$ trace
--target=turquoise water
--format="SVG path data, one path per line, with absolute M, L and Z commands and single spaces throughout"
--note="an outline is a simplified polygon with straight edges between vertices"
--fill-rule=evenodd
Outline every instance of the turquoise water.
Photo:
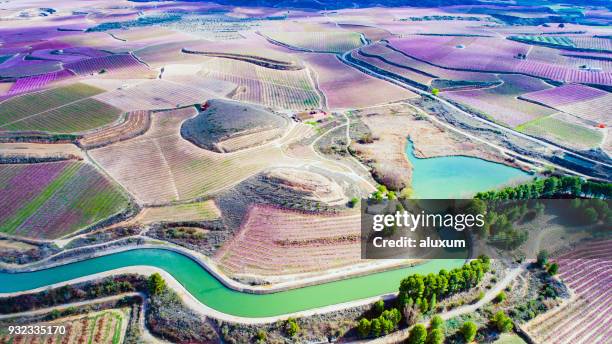
M 407 156 L 413 166 L 413 184 L 414 198 L 440 199 L 453 198 L 471 198 L 475 193 L 498 188 L 505 185 L 528 180 L 531 176 L 524 171 L 501 164 L 492 162 L 477 158 L 462 156 L 455 156 L 428 158 L 424 159 L 415 157 L 413 153 L 413 144 L 409 139 L 406 148 Z
M 176 279 L 195 297 L 201 302 L 216 310 L 233 315 L 247 317 L 261 317 L 279 315 L 371 297 L 397 291 L 401 279 L 413 273 L 426 274 L 432 272 L 436 273 L 441 269 L 450 269 L 461 266 L 464 261 L 459 259 L 451 260 L 433 260 L 418 266 L 393 270 L 334 282 L 269 294 L 260 295 L 238 292 L 227 288 L 193 260 L 177 252 L 161 249 L 136 249 L 33 272 L 12 274 L 0 272 L 0 293 L 23 291 L 126 266 L 145 265 L 160 268 L 170 273 Z

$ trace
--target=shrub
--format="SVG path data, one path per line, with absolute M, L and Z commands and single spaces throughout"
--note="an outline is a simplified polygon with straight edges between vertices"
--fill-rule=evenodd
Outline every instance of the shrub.
M 289 337 L 293 337 L 297 335 L 300 330 L 299 326 L 294 318 L 289 318 L 286 323 L 285 326 L 285 330 L 287 334 Z
M 502 311 L 498 311 L 493 317 L 491 320 L 492 322 L 495 326 L 500 332 L 508 332 L 512 330 L 513 328 L 513 324 L 511 319 Z
M 469 343 L 473 341 L 475 337 L 477 332 L 477 328 L 476 324 L 470 321 L 468 321 L 464 323 L 460 329 L 460 333 L 461 333 L 466 343 Z
M 359 202 L 359 198 L 355 197 L 353 197 L 349 202 L 349 207 L 354 208 Z
M 432 331 L 438 329 L 443 329 L 444 327 L 444 320 L 438 315 L 434 316 L 433 316 L 430 321 L 430 331 Z
M 556 263 L 554 263 L 550 265 L 548 269 L 549 274 L 553 276 L 557 274 L 558 270 L 558 264 Z
M 357 326 L 357 331 L 360 337 L 364 338 L 368 336 L 370 334 L 371 328 L 371 323 L 368 319 L 364 318 L 362 318 L 359 322 Z
M 158 273 L 153 273 L 153 274 L 149 276 L 147 286 L 148 284 L 148 289 L 150 294 L 155 295 L 159 295 L 164 292 L 165 288 L 166 290 L 166 285 L 164 280 L 160 274 Z
M 505 292 L 503 291 L 500 292 L 500 293 L 496 295 L 495 300 L 495 302 L 500 303 L 506 300 L 507 296 Z
M 433 88 L 431 91 L 431 93 L 435 96 L 437 96 L 439 93 L 440 92 L 438 88 Z
M 427 344 L 443 344 L 445 339 L 444 333 L 441 329 L 437 328 L 430 331 L 427 336 L 426 343 Z
M 374 311 L 377 316 L 381 315 L 383 312 L 385 308 L 385 305 L 383 300 L 378 300 L 378 301 L 374 303 L 373 308 Z
M 410 331 L 409 336 L 407 342 L 409 344 L 425 344 L 427 337 L 427 332 L 425 326 L 421 324 L 416 324 Z
M 261 330 L 259 330 L 256 335 L 255 337 L 256 343 L 265 343 L 267 339 L 267 335 L 265 331 Z
M 379 319 L 378 318 L 371 320 L 371 335 L 375 337 L 379 337 L 381 335 L 382 331 L 382 325 Z

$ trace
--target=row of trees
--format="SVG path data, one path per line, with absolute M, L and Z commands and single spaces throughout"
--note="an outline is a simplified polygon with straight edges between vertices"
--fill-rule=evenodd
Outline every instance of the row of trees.
M 409 344 L 443 344 L 445 339 L 444 320 L 439 316 L 434 316 L 430 321 L 428 330 L 424 325 L 420 324 L 415 325 L 411 330 L 407 342 Z
M 551 198 L 561 196 L 588 197 L 609 199 L 612 198 L 612 183 L 608 183 L 592 181 L 586 181 L 578 177 L 565 176 L 561 177 L 551 177 L 544 179 L 537 179 L 532 182 L 515 186 L 507 187 L 503 189 L 477 193 L 474 198 L 486 200 L 534 199 Z
M 394 308 L 382 311 L 382 313 L 376 318 L 369 320 L 366 318 L 362 318 L 359 322 L 357 328 L 358 334 L 363 338 L 371 336 L 372 337 L 377 337 L 393 332 L 398 326 L 402 317 L 398 309 Z
M 482 279 L 490 267 L 490 260 L 487 256 L 482 256 L 460 267 L 450 271 L 442 270 L 437 274 L 432 273 L 425 276 L 418 274 L 413 275 L 406 278 L 401 281 L 398 300 L 401 307 L 410 306 L 417 306 L 422 312 L 426 312 L 434 308 L 437 301 L 456 293 L 467 290 L 477 285 Z

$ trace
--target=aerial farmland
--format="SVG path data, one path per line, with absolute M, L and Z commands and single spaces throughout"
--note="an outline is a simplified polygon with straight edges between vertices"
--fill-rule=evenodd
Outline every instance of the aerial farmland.
M 308 1 L 0 0 L 0 343 L 279 343 L 542 344 L 610 344 L 612 313 L 611 275 L 612 180 L 612 4 L 605 0 L 572 0 Z M 424 225 L 429 216 L 450 216 L 454 222 Z M 404 228 L 411 217 L 415 227 Z

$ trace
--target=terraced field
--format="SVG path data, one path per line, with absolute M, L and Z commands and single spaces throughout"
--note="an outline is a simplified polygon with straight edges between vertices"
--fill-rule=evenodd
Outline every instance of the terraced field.
M 237 87 L 230 96 L 232 99 L 260 104 L 280 109 L 304 109 L 320 107 L 320 97 L 315 88 L 314 82 L 307 69 L 289 71 L 285 70 L 277 70 L 258 66 L 251 63 L 223 58 L 214 58 L 202 64 L 202 70 L 197 74 L 203 77 L 234 83 Z
M 562 344 L 597 343 L 605 343 L 612 333 L 609 323 L 612 319 L 612 290 L 610 284 L 611 266 L 609 262 L 611 251 L 610 240 L 606 240 L 581 246 L 575 250 L 556 259 L 560 267 L 559 277 L 570 287 L 574 294 L 570 300 L 553 310 L 537 317 L 523 327 L 536 341 L 544 343 L 551 342 Z
M 263 32 L 262 34 L 274 41 L 279 42 L 287 46 L 294 47 L 300 50 L 315 52 L 342 53 L 358 47 L 362 45 L 361 37 L 359 33 L 346 31 L 323 31 L 321 32 Z
M 220 213 L 213 200 L 182 204 L 158 207 L 151 207 L 145 208 L 131 221 L 138 223 L 146 224 L 162 222 L 193 222 L 208 221 L 217 219 L 220 217 Z
M 42 239 L 54 239 L 102 221 L 125 210 L 128 205 L 128 200 L 122 191 L 90 165 L 79 161 L 63 161 L 57 162 L 30 164 L 8 164 L 0 165 L 0 195 L 0 231 L 6 234 Z
M 145 132 L 150 127 L 150 115 L 149 111 L 134 111 L 126 114 L 124 121 L 115 125 L 93 132 L 85 134 L 79 141 L 79 145 L 87 149 L 98 147 L 125 140 L 139 135 Z
M 180 107 L 202 103 L 211 98 L 211 94 L 201 89 L 162 80 L 149 80 L 124 87 L 95 96 L 95 99 L 109 104 L 125 111 L 172 109 Z
M 177 200 L 187 200 L 207 195 L 236 183 L 268 166 L 276 164 L 293 164 L 298 162 L 284 156 L 279 147 L 268 145 L 234 153 L 216 153 L 201 149 L 180 136 L 179 129 L 184 120 L 196 115 L 196 110 L 191 107 L 182 109 L 155 113 L 152 117 L 151 128 L 145 134 L 135 138 L 91 151 L 90 155 L 109 173 L 141 201 L 147 204 L 162 204 Z
M 217 252 L 215 259 L 223 269 L 234 274 L 252 274 L 273 275 L 281 271 L 288 274 L 325 270 L 356 263 L 360 260 L 360 217 L 359 213 L 333 215 L 315 214 L 282 209 L 270 206 L 253 206 L 248 212 L 240 230 L 233 239 Z
M 0 131 L 43 131 L 61 133 L 71 133 L 89 130 L 108 124 L 118 119 L 122 110 L 88 97 L 100 94 L 104 90 L 76 82 L 76 84 L 56 88 L 36 93 L 23 95 L 6 100 L 0 103 Z

